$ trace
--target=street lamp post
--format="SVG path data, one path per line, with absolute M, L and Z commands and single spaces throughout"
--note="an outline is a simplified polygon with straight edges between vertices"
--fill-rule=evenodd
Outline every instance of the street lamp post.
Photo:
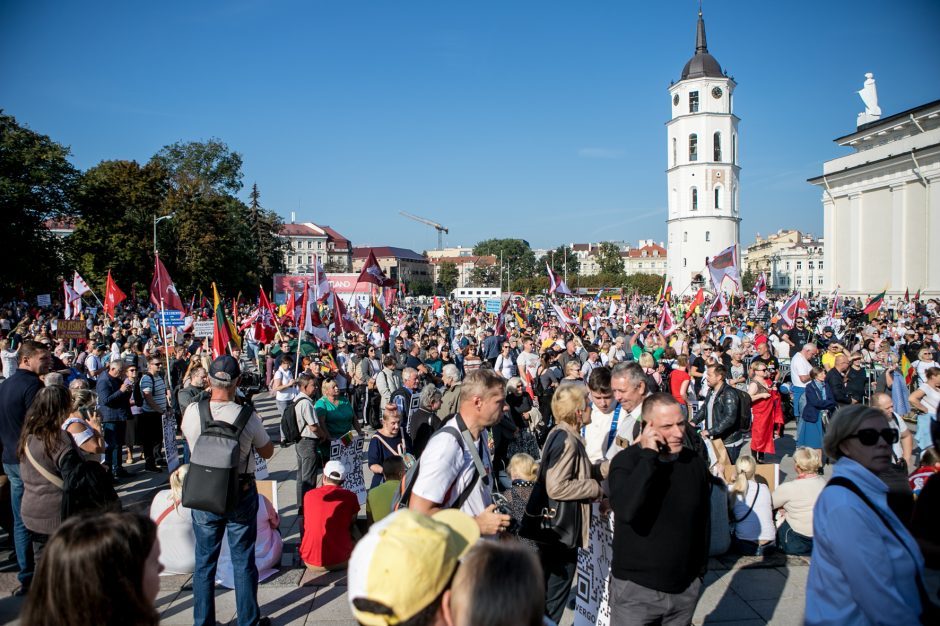
M 175 212 L 164 216 L 158 217 L 154 215 L 153 226 L 153 246 L 155 257 L 157 253 L 157 225 L 160 221 L 171 219 L 175 216 Z

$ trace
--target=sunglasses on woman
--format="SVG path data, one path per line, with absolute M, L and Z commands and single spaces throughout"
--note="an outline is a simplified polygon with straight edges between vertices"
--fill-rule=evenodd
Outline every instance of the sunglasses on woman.
M 862 445 L 867 446 L 873 446 L 877 444 L 879 437 L 889 444 L 894 444 L 898 442 L 899 438 L 899 434 L 897 430 L 890 428 L 885 428 L 880 430 L 874 429 L 862 429 L 851 435 L 846 439 L 857 438 Z

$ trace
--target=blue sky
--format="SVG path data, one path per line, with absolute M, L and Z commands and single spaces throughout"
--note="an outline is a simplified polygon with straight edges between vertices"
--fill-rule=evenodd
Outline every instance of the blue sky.
M 147 159 L 169 142 L 219 137 L 244 156 L 245 191 L 257 181 L 264 205 L 284 216 L 329 224 L 358 244 L 395 245 L 421 250 L 436 246 L 435 230 L 397 215 L 402 210 L 436 220 L 452 229 L 445 243 L 469 245 L 488 237 L 523 237 L 536 246 L 555 246 L 567 241 L 665 239 L 667 87 L 693 53 L 697 2 L 429 1 L 52 2 L 7 0 L 0 4 L 0 107 L 34 129 L 72 147 L 74 163 L 83 170 L 105 159 Z M 740 119 L 742 242 L 779 228 L 822 229 L 821 194 L 804 180 L 821 172 L 823 161 L 845 153 L 831 139 L 854 130 L 864 72 L 874 72 L 884 116 L 940 98 L 940 2 L 849 0 L 780 3 L 726 0 L 704 3 L 709 50 L 738 83 L 734 103 Z

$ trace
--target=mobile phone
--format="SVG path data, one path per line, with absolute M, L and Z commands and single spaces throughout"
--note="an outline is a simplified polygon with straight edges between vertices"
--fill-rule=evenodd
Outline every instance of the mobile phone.
M 665 442 L 656 441 L 656 443 L 658 452 L 661 454 L 668 454 L 670 451 L 669 445 Z

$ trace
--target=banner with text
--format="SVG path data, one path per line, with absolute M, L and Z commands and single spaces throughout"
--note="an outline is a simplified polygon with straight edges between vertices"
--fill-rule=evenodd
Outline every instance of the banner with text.
M 363 438 L 351 430 L 344 437 L 331 441 L 330 460 L 337 460 L 343 463 L 347 472 L 343 487 L 357 495 L 360 505 L 365 502 L 366 494 L 362 465 Z

